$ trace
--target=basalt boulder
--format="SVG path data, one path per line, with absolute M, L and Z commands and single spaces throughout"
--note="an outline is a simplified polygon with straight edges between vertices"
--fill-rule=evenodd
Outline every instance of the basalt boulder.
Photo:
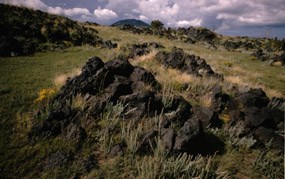
M 268 97 L 267 97 L 265 92 L 260 88 L 258 89 L 250 89 L 249 91 L 236 94 L 236 95 L 234 99 L 239 105 L 237 106 L 241 108 L 255 107 L 259 108 L 266 107 L 270 101 Z
M 121 48 L 122 54 L 124 54 L 121 58 L 127 59 L 136 57 L 145 55 L 151 52 L 151 50 L 156 49 L 161 49 L 165 48 L 164 46 L 158 43 L 154 42 L 144 42 L 146 43 L 138 44 L 131 44 Z
M 177 69 L 183 72 L 193 75 L 197 76 L 210 77 L 222 78 L 222 76 L 215 73 L 211 68 L 206 62 L 206 61 L 198 56 L 185 54 L 183 50 L 178 48 L 174 48 L 171 52 L 158 52 L 155 58 L 156 60 L 166 67 Z
M 220 111 L 220 117 L 229 120 L 229 125 L 234 126 L 238 125 L 244 129 L 243 136 L 253 137 L 257 141 L 257 145 L 264 146 L 271 141 L 273 143 L 273 147 L 277 149 L 283 150 L 284 138 L 278 134 L 278 131 L 282 131 L 284 127 L 284 111 L 282 111 L 280 107 L 283 105 L 283 99 L 274 97 L 270 101 L 263 89 L 251 89 L 245 92 L 238 92 L 235 97 L 231 98 L 222 111 Z

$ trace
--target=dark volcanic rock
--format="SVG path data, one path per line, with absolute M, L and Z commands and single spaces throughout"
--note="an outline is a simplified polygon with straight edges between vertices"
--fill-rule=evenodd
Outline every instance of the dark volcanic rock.
M 112 41 L 110 40 L 108 40 L 106 41 L 102 44 L 103 49 L 104 48 L 109 48 L 110 49 L 117 48 L 118 44 L 117 46 L 117 43 L 112 43 Z
M 209 126 L 212 127 L 221 127 L 222 125 L 222 121 L 219 119 L 218 114 L 218 113 L 209 108 L 205 107 L 195 107 L 193 110 L 193 118 L 196 120 L 200 121 L 205 128 Z
M 216 38 L 216 34 L 213 32 L 205 28 L 199 28 L 189 27 L 186 32 L 187 35 L 194 38 L 195 39 L 201 41 L 211 42 L 212 41 Z
M 284 130 L 284 111 L 282 111 L 283 99 L 279 98 L 274 98 L 270 101 L 262 89 L 250 89 L 249 91 L 241 93 L 237 93 L 233 100 L 228 103 L 222 113 L 230 120 L 228 124 L 233 126 L 238 125 L 244 129 L 243 136 L 254 137 L 257 141 L 258 146 L 265 146 L 271 139 L 274 148 L 278 149 L 282 149 L 281 147 L 284 143 L 284 138 L 274 132 Z
M 109 103 L 114 104 L 121 103 L 126 106 L 122 115 L 126 118 L 130 119 L 141 118 L 147 115 L 153 115 L 162 110 L 163 107 L 161 101 L 155 97 L 157 90 L 157 83 L 152 74 L 141 68 L 134 67 L 126 60 L 114 60 L 104 63 L 97 57 L 92 57 L 83 68 L 81 74 L 69 80 L 65 86 L 63 86 L 53 101 L 57 106 L 54 110 L 50 111 L 50 114 L 47 119 L 42 122 L 35 124 L 31 132 L 39 136 L 45 137 L 56 136 L 64 131 L 68 131 L 64 133 L 67 137 L 78 137 L 78 140 L 84 140 L 82 130 L 79 126 L 69 125 L 74 121 L 78 121 L 83 114 L 77 112 L 72 106 L 74 98 L 79 95 L 82 96 L 86 104 L 84 113 L 87 113 L 91 115 L 95 118 L 99 116 L 104 110 L 105 106 Z
M 50 111 L 48 117 L 40 122 L 34 124 L 30 136 L 31 139 L 37 139 L 38 136 L 44 138 L 56 136 L 61 134 L 66 137 L 76 141 L 79 144 L 85 140 L 87 134 L 82 126 L 81 121 L 82 117 L 86 115 L 90 115 L 90 120 L 99 118 L 105 110 L 105 107 L 110 104 L 115 105 L 119 103 L 124 107 L 120 115 L 123 119 L 138 120 L 148 116 L 152 117 L 160 113 L 175 114 L 168 118 L 169 122 L 182 127 L 191 114 L 191 106 L 183 97 L 174 96 L 170 104 L 164 106 L 159 86 L 153 75 L 149 72 L 142 68 L 133 66 L 126 60 L 114 60 L 103 63 L 101 59 L 97 57 L 90 58 L 83 68 L 81 74 L 69 80 L 65 86 L 63 86 L 52 102 L 55 108 Z M 85 104 L 84 109 L 78 109 L 73 107 L 77 96 L 81 96 Z M 141 148 L 145 148 L 144 143 Z
M 123 142 L 120 143 L 112 147 L 109 153 L 109 156 L 112 157 L 119 156 L 124 154 L 124 149 L 126 148 L 126 144 Z
M 93 57 L 88 60 L 85 66 L 84 66 L 80 75 L 74 78 L 69 80 L 65 86 L 63 86 L 57 95 L 55 99 L 56 101 L 60 101 L 63 102 L 70 99 L 80 93 L 81 95 L 89 94 L 93 95 L 99 92 L 100 85 L 98 86 L 92 85 L 95 84 L 102 83 L 103 79 L 93 78 L 91 77 L 96 75 L 96 73 L 104 67 L 104 64 L 101 59 L 97 57 Z
M 127 46 L 122 48 L 121 51 L 126 55 L 122 55 L 124 56 L 120 58 L 127 58 L 127 59 L 145 55 L 151 52 L 151 50 L 156 49 L 160 49 L 165 48 L 164 46 L 158 43 L 154 42 L 145 42 L 147 43 L 137 44 L 131 44 Z
M 270 114 L 270 109 L 266 108 L 261 108 L 261 109 L 254 107 L 249 107 L 251 108 L 247 108 L 244 112 L 245 118 L 245 127 L 250 128 L 256 128 L 260 126 L 263 126 L 274 129 L 275 127 L 276 129 L 276 124 L 274 120 Z
M 259 108 L 266 107 L 267 107 L 268 104 L 270 100 L 269 99 L 266 95 L 264 91 L 261 88 L 257 89 L 251 89 L 248 91 L 244 93 L 238 93 L 234 99 L 239 105 L 240 108 L 255 107 Z
M 162 139 L 162 144 L 165 148 L 166 149 L 170 151 L 172 150 L 174 145 L 175 139 L 175 133 L 174 129 L 169 128 L 167 129 L 163 129 L 162 132 L 162 137 L 161 141 Z
M 276 132 L 272 129 L 261 126 L 255 130 L 253 135 L 257 140 L 260 145 L 264 146 L 266 144 L 271 143 L 272 147 L 279 150 L 284 151 L 284 137 L 281 136 L 275 133 Z
M 152 150 L 151 149 L 152 146 L 155 142 L 155 138 L 158 134 L 158 131 L 156 131 L 153 129 L 150 130 L 146 132 L 142 135 L 142 139 L 139 144 L 138 147 L 138 148 L 137 152 L 140 153 L 147 153 Z
M 10 56 L 17 55 L 22 53 L 22 48 L 20 42 L 13 38 L 8 38 L 4 37 L 6 38 L 0 38 L 0 56 Z
M 193 55 L 189 55 L 185 53 L 184 53 L 182 49 L 175 48 L 170 52 L 158 52 L 156 56 L 156 60 L 165 66 L 171 68 L 178 69 L 189 74 L 200 76 L 217 77 L 222 78 L 220 75 L 216 74 L 206 62 L 205 60 L 200 58 L 200 57 Z
M 72 124 L 69 124 L 66 128 L 66 133 L 64 135 L 70 140 L 75 140 L 76 142 L 80 142 L 84 140 L 85 139 L 87 135 L 85 130 L 80 126 L 76 124 L 70 123 Z
M 88 172 L 89 172 L 93 169 L 98 167 L 98 164 L 94 156 L 91 156 L 93 155 L 87 157 L 81 158 L 77 161 L 77 166 L 79 166 L 83 168 Z
M 195 147 L 195 143 L 200 140 L 201 140 L 202 129 L 200 124 L 199 121 L 191 119 L 189 119 L 184 125 L 177 133 L 175 140 L 174 150 L 187 152 L 191 147 Z
M 46 170 L 54 169 L 55 167 L 62 166 L 68 164 L 69 161 L 70 163 L 71 158 L 70 156 L 62 152 L 58 151 L 54 153 L 49 156 L 44 167 L 45 171 Z
M 164 106 L 164 111 L 165 113 L 169 113 L 176 112 L 168 117 L 168 122 L 169 122 L 178 126 L 182 127 L 185 121 L 186 123 L 187 119 L 189 119 L 191 115 L 191 111 L 190 111 L 192 107 L 183 97 L 179 96 L 174 96 L 171 102 L 171 103 L 166 106 Z
M 211 88 L 211 92 L 206 95 L 205 98 L 206 98 L 211 102 L 210 106 L 211 104 L 210 108 L 217 112 L 219 112 L 225 109 L 226 105 L 227 106 L 231 99 L 230 96 L 222 92 L 222 87 L 220 86 L 215 86 L 212 90 Z
M 242 43 L 241 41 L 236 42 L 234 41 L 227 41 L 229 40 L 225 41 L 223 45 L 224 45 L 224 46 L 227 50 L 231 50 L 236 49 L 241 47 Z

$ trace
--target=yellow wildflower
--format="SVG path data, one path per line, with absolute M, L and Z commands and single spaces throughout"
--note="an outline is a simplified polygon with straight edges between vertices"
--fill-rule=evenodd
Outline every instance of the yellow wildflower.
M 229 115 L 225 114 L 220 114 L 219 117 L 224 123 L 227 123 L 231 120 Z
M 36 98 L 34 102 L 40 102 L 45 101 L 49 99 L 55 94 L 55 90 L 51 89 L 43 89 L 41 90 L 40 90 L 38 94 L 38 98 L 37 99 Z

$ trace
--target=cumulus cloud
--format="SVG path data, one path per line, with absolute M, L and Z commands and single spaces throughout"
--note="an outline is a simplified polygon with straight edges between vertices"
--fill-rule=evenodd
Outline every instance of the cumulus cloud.
M 161 20 L 166 26 L 204 26 L 217 29 L 218 28 L 242 26 L 261 26 L 266 25 L 283 24 L 285 27 L 285 5 L 284 0 L 276 0 L 273 2 L 266 0 L 230 0 L 232 1 L 224 0 L 118 0 L 114 1 L 109 1 L 105 7 L 113 11 L 116 11 L 120 18 L 125 18 L 127 14 L 142 20 L 149 22 L 152 20 L 157 19 Z
M 98 8 L 94 10 L 94 15 L 100 20 L 109 20 L 114 19 L 118 17 L 117 13 L 111 10 L 107 9 L 101 9 L 101 7 L 98 7 Z
M 7 4 L 18 6 L 21 6 L 31 8 L 37 10 L 46 10 L 48 6 L 41 1 L 39 0 L 4 0 L 4 3 Z
M 178 21 L 177 25 L 180 27 L 184 27 L 195 26 L 201 26 L 202 20 L 200 19 L 195 19 L 191 21 L 184 20 Z
M 47 12 L 54 14 L 59 14 L 68 16 L 72 16 L 83 15 L 88 16 L 86 15 L 91 15 L 90 11 L 88 9 L 84 8 L 73 8 L 67 9 L 59 7 L 48 7 L 47 10 Z
M 22 6 L 30 8 L 37 10 L 41 10 L 53 14 L 63 15 L 71 17 L 76 16 L 81 16 L 86 15 L 84 16 L 89 16 L 91 15 L 90 11 L 86 8 L 77 8 L 79 7 L 71 8 L 54 7 L 50 7 L 46 5 L 46 4 L 39 0 L 5 0 L 4 3 L 18 6 Z

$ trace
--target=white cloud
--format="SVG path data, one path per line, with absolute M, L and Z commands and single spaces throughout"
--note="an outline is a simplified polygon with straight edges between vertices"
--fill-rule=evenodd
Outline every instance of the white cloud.
M 197 26 L 201 26 L 202 24 L 202 20 L 200 19 L 195 19 L 191 21 L 184 20 L 178 21 L 177 25 L 180 27 L 184 27 Z
M 170 5 L 168 0 L 150 0 L 148 1 L 144 0 L 142 1 L 138 1 L 138 7 L 141 13 L 141 15 L 146 16 L 147 16 L 152 20 L 158 19 L 166 23 L 173 24 L 176 19 L 180 9 L 179 5 L 177 3 L 171 4 Z
M 94 10 L 94 15 L 100 20 L 109 20 L 117 18 L 119 16 L 116 14 L 117 13 L 113 11 L 108 9 L 101 9 L 101 7 L 98 7 L 98 8 Z
M 4 3 L 7 4 L 18 6 L 22 6 L 30 8 L 37 10 L 46 10 L 48 6 L 41 1 L 39 0 L 4 0 Z
M 64 10 L 64 14 L 66 14 L 68 16 L 84 15 L 91 15 L 90 11 L 88 9 L 84 8 L 73 8 L 71 9 L 66 9 Z
M 143 15 L 140 15 L 139 18 L 140 20 L 145 21 L 149 21 L 149 18 Z
M 22 6 L 30 8 L 37 10 L 47 11 L 49 13 L 68 16 L 70 17 L 75 16 L 80 16 L 84 15 L 86 16 L 91 15 L 90 11 L 88 9 L 84 8 L 77 8 L 79 7 L 71 8 L 54 7 L 50 7 L 46 5 L 46 4 L 39 0 L 5 0 L 4 2 L 5 4 L 9 4 L 17 6 Z
M 59 7 L 48 7 L 47 12 L 51 13 L 52 14 L 57 14 L 69 16 L 85 15 L 91 15 L 90 11 L 88 9 L 84 8 L 75 8 L 67 9 Z

